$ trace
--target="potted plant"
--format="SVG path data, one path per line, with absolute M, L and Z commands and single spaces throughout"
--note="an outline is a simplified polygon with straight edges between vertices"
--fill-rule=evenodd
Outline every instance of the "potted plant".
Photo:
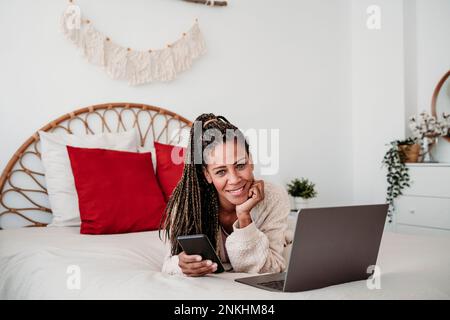
M 295 179 L 290 182 L 287 186 L 288 188 L 288 192 L 294 199 L 295 208 L 298 209 L 304 208 L 309 206 L 309 200 L 317 196 L 317 193 L 315 189 L 315 184 L 311 182 L 305 178 Z
M 404 140 L 395 140 L 390 142 L 390 147 L 385 154 L 382 163 L 387 169 L 387 181 L 388 183 L 386 201 L 389 205 L 388 217 L 390 222 L 392 222 L 392 213 L 394 209 L 394 199 L 402 194 L 403 189 L 410 186 L 409 183 L 410 179 L 407 167 L 405 163 L 409 156 L 404 152 L 418 143 L 416 138 L 408 138 Z
M 421 150 L 421 145 L 418 143 L 418 139 L 414 138 L 407 138 L 409 139 L 401 140 L 397 140 L 397 146 L 399 154 L 400 157 L 403 163 L 415 163 L 419 161 L 420 154 Z

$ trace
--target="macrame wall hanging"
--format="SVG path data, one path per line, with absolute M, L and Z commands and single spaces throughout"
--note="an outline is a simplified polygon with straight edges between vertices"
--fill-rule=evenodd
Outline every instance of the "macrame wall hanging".
M 62 31 L 67 38 L 77 46 L 90 63 L 103 67 L 107 74 L 114 79 L 126 80 L 131 86 L 159 81 L 163 82 L 175 79 L 178 74 L 190 68 L 194 60 L 205 53 L 205 43 L 197 19 L 190 30 L 182 34 L 181 38 L 161 49 L 152 49 L 145 51 L 141 51 L 121 46 L 108 37 L 96 30 L 91 21 L 82 17 L 80 7 L 69 1 L 69 5 L 62 16 L 61 23 Z
M 227 6 L 227 1 L 223 1 L 207 0 L 185 0 L 183 1 L 190 2 L 200 4 L 202 4 L 210 6 Z

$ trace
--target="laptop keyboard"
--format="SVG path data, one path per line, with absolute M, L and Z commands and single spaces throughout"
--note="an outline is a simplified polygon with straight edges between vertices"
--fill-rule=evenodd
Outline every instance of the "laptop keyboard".
M 261 283 L 258 283 L 258 285 L 264 286 L 270 288 L 281 291 L 283 291 L 284 285 L 285 280 L 279 280 L 277 281 L 273 281 Z

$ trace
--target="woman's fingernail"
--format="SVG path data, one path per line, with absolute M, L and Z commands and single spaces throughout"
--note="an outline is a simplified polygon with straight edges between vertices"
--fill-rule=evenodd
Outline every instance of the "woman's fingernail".
M 196 261 L 200 261 L 203 259 L 199 256 L 197 256 Z
M 208 259 L 206 263 L 208 267 L 209 266 L 212 264 L 212 261 L 209 260 Z

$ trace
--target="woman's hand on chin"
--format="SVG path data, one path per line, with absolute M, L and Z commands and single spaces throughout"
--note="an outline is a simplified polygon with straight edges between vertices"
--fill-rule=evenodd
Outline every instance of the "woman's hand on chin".
M 243 228 L 252 223 L 252 220 L 250 214 L 251 209 L 257 205 L 261 201 L 264 199 L 264 180 L 255 180 L 249 189 L 248 194 L 248 199 L 241 204 L 236 206 L 236 212 L 239 222 L 239 228 Z

